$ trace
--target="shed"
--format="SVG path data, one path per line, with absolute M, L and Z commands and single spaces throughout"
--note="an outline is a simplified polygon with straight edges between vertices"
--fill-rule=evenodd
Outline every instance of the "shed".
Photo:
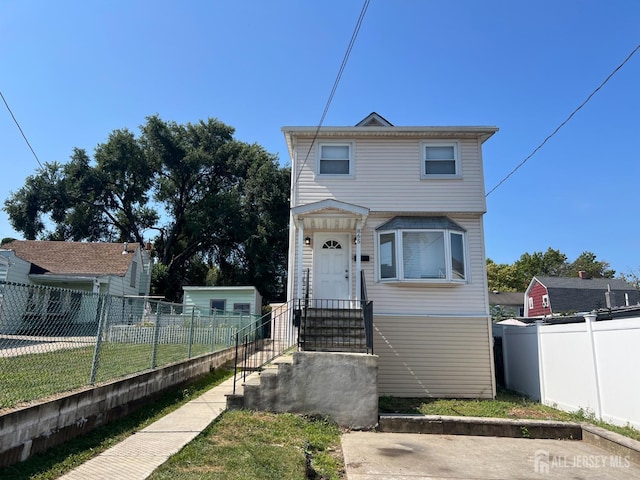
M 222 312 L 230 312 L 256 315 L 261 317 L 262 307 L 262 297 L 256 288 L 252 286 L 184 286 L 183 306 L 196 306 L 202 314 L 210 315 L 215 311 Z

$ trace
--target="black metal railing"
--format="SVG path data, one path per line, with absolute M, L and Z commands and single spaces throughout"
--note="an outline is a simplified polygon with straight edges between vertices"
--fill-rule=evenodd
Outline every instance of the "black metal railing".
M 261 369 L 264 365 L 296 346 L 305 351 L 359 352 L 373 354 L 373 303 L 368 300 L 364 275 L 361 278 L 361 300 L 311 299 L 310 292 L 310 270 L 307 268 L 303 282 L 303 298 L 288 301 L 261 318 L 251 325 L 239 330 L 235 336 L 234 389 L 235 395 L 235 383 L 239 380 L 245 381 L 248 374 Z
M 296 316 L 301 309 L 301 299 L 290 301 L 274 308 L 271 312 L 265 315 L 252 324 L 238 331 L 235 336 L 234 383 L 233 393 L 235 394 L 235 385 L 238 380 L 245 381 L 248 373 L 259 370 L 266 364 L 296 346 L 298 338 Z
M 308 306 L 304 308 L 301 317 L 301 324 L 299 332 L 299 345 L 301 350 L 307 351 L 352 352 L 373 353 L 372 334 L 372 302 L 334 299 L 313 299 Z

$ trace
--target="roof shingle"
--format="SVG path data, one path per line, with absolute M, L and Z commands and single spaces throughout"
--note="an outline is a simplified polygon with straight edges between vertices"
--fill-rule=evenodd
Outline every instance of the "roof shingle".
M 12 250 L 19 257 L 42 270 L 44 274 L 101 276 L 106 275 L 124 276 L 128 268 L 139 245 L 134 243 L 129 243 L 127 247 L 127 255 L 123 254 L 125 247 L 125 243 L 99 243 L 27 240 L 13 240 L 2 245 L 1 249 Z

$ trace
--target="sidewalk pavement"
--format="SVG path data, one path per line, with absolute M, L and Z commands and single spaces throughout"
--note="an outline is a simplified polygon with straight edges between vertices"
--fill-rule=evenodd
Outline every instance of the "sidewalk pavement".
M 226 394 L 233 393 L 233 378 L 230 378 L 152 424 L 90 460 L 60 478 L 66 480 L 144 480 L 158 467 L 192 440 L 226 409 Z

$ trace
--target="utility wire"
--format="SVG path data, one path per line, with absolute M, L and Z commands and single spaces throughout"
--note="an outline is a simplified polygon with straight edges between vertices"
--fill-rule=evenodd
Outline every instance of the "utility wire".
M 349 57 L 357 37 L 370 2 L 370 0 L 365 0 L 351 38 L 332 88 L 320 120 L 305 158 L 298 170 L 294 184 L 297 182 L 304 166 L 308 160 L 312 149 L 319 134 L 319 132 L 327 114 L 330 106 L 347 63 Z
M 591 99 L 631 58 L 640 48 L 640 43 L 634 49 L 625 59 L 621 64 L 617 66 L 595 90 L 548 136 L 519 164 L 485 195 L 487 197 L 499 187 L 520 168 L 544 146 L 548 140 L 550 140 L 563 126 L 569 122 L 574 115 L 588 103 Z
M 0 95 L 5 105 L 17 127 L 36 160 L 40 167 L 40 168 L 44 168 L 40 161 L 38 157 L 28 140 L 20 125 L 9 106 L 4 96 L 0 90 Z

